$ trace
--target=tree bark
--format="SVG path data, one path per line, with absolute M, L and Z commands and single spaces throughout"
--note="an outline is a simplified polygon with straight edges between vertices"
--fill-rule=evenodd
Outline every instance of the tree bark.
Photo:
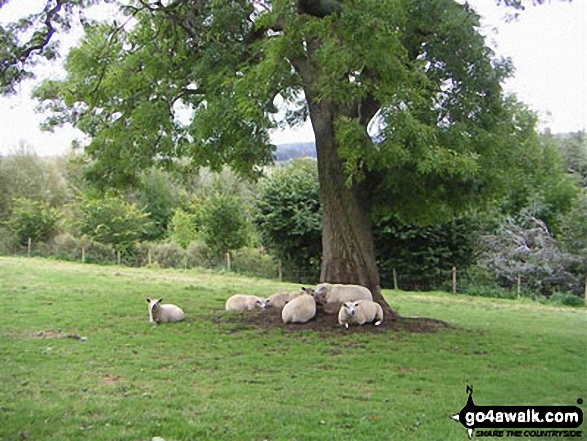
M 337 110 L 333 104 L 322 102 L 315 102 L 306 94 L 310 116 L 316 140 L 321 205 L 323 214 L 322 229 L 323 255 L 320 282 L 357 284 L 368 287 L 372 292 L 375 301 L 381 304 L 386 312 L 395 315 L 381 294 L 380 279 L 375 257 L 373 236 L 371 225 L 371 196 L 366 188 L 358 184 L 347 185 L 347 180 L 342 161 L 338 153 L 338 147 L 335 137 L 334 126 Z

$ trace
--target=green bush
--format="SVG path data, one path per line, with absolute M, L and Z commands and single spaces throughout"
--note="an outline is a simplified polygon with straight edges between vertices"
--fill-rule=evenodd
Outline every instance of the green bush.
M 187 255 L 188 267 L 192 268 L 197 267 L 211 269 L 214 265 L 214 263 L 211 254 L 210 250 L 206 244 L 202 242 L 195 241 L 190 243 L 187 247 L 186 253 Z
M 233 253 L 232 264 L 232 270 L 238 273 L 264 278 L 277 278 L 278 274 L 278 265 L 274 258 L 261 250 L 262 249 L 250 248 L 241 248 Z
M 469 283 L 466 287 L 464 293 L 473 296 L 488 297 L 509 299 L 513 299 L 517 297 L 517 293 L 502 287 L 500 287 L 494 284 L 483 284 Z
M 51 254 L 58 259 L 72 261 L 80 261 L 82 256 L 82 241 L 79 239 L 68 233 L 58 235 L 50 242 Z
M 584 306 L 584 299 L 574 294 L 566 293 L 554 292 L 548 299 L 547 303 L 552 304 L 570 306 L 577 307 Z
M 29 239 L 34 243 L 40 242 L 44 242 L 54 237 L 57 232 L 58 222 L 61 216 L 59 211 L 51 207 L 48 203 L 40 201 L 36 201 L 24 198 L 19 198 L 12 201 L 13 207 L 12 213 L 6 224 L 13 233 L 19 245 L 26 246 Z
M 16 242 L 16 238 L 13 232 L 8 228 L 0 225 L 0 255 L 11 255 L 14 251 L 14 245 Z
M 91 241 L 86 245 L 85 260 L 86 263 L 104 264 L 116 264 L 116 256 L 114 248 L 108 245 L 103 244 L 95 241 Z
M 165 243 L 151 244 L 152 262 L 162 268 L 183 268 L 187 266 L 187 255 L 185 250 L 175 243 L 171 242 L 163 242 Z

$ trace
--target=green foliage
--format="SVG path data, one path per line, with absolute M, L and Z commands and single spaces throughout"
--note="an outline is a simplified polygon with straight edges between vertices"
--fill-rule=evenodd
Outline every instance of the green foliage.
M 264 246 L 268 248 L 287 265 L 297 270 L 304 270 L 315 268 L 320 258 L 322 248 L 321 229 L 321 213 L 318 192 L 319 186 L 316 165 L 314 160 L 298 160 L 273 169 L 265 178 L 260 181 L 258 195 L 254 205 L 254 221 Z
M 211 195 L 205 199 L 201 206 L 201 210 L 199 216 L 201 223 L 201 236 L 206 244 L 214 254 L 224 254 L 232 250 L 236 250 L 246 245 L 250 236 L 249 231 L 250 226 L 247 216 L 247 209 L 237 196 L 221 193 Z
M 166 174 L 160 170 L 152 169 L 141 175 L 138 188 L 136 193 L 137 203 L 144 211 L 149 213 L 149 218 L 152 222 L 143 239 L 151 241 L 163 238 L 167 232 L 167 228 L 175 209 L 179 204 L 179 189 L 171 180 L 169 174 Z
M 37 201 L 43 201 L 55 207 L 63 204 L 69 200 L 69 193 L 63 176 L 62 163 L 61 159 L 48 159 L 40 158 L 25 144 L 21 144 L 13 154 L 0 160 L 0 220 L 9 218 L 12 209 L 11 200 L 19 198 L 25 198 Z
M 504 214 L 515 217 L 520 216 L 534 216 L 544 221 L 556 236 L 559 231 L 559 218 L 570 210 L 577 195 L 578 189 L 574 179 L 566 172 L 563 166 L 561 155 L 553 141 L 544 137 L 538 138 L 537 136 L 525 142 L 525 150 L 520 152 L 522 156 L 513 159 L 518 164 L 505 179 L 509 187 L 506 196 L 501 203 L 501 209 Z
M 564 249 L 569 252 L 583 255 L 587 263 L 587 192 L 582 191 L 577 198 L 570 211 L 563 216 L 560 223 L 560 237 L 559 241 Z
M 176 243 L 185 250 L 187 246 L 198 238 L 198 234 L 197 227 L 199 223 L 196 215 L 185 211 L 179 207 L 174 212 L 168 227 L 168 231 L 169 239 Z
M 49 203 L 23 198 L 19 198 L 12 201 L 12 213 L 6 224 L 14 234 L 19 244 L 25 246 L 30 238 L 34 242 L 40 242 L 49 240 L 58 232 L 58 222 L 61 216 L 60 212 L 56 209 L 50 207 Z
M 584 188 L 587 187 L 587 137 L 585 132 L 577 132 L 564 137 L 554 138 L 553 141 L 557 146 L 561 154 L 564 168 L 569 173 L 576 179 L 580 186 Z
M 153 243 L 143 242 L 133 250 L 139 259 L 138 265 L 143 266 L 148 265 L 148 254 L 151 253 L 151 265 L 161 268 L 185 268 L 187 265 L 186 251 L 177 244 L 172 242 Z
M 210 251 L 208 247 L 205 243 L 199 241 L 195 241 L 190 243 L 187 247 L 186 253 L 188 262 L 188 266 L 191 268 L 205 268 L 209 269 L 213 267 L 217 256 L 212 256 Z
M 393 270 L 403 281 L 400 288 L 407 290 L 422 290 L 437 289 L 440 281 L 450 281 L 452 266 L 458 268 L 459 272 L 464 271 L 475 261 L 474 245 L 478 235 L 478 221 L 474 216 L 469 216 L 427 226 L 422 226 L 415 224 L 406 224 L 396 219 L 385 220 L 377 222 L 374 228 L 375 243 L 380 271 L 382 275 L 382 286 L 392 288 L 393 284 Z
M 247 247 L 244 247 L 234 252 L 231 265 L 231 270 L 239 274 L 247 275 L 269 279 L 275 279 L 278 275 L 278 266 L 273 257 L 259 249 Z
M 127 250 L 143 236 L 149 227 L 148 213 L 144 213 L 134 204 L 129 203 L 119 196 L 113 195 L 106 195 L 99 198 L 85 197 L 80 201 L 81 219 L 79 220 L 81 233 L 89 236 L 92 240 L 109 245 L 120 251 Z
M 578 307 L 585 306 L 585 300 L 579 296 L 567 293 L 563 293 L 555 292 L 548 299 L 548 304 L 558 305 L 571 306 Z

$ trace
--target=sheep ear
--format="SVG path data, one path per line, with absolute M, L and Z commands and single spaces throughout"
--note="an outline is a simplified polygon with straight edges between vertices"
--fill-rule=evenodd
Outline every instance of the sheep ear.
M 147 298 L 146 299 L 147 303 L 151 303 L 151 299 Z

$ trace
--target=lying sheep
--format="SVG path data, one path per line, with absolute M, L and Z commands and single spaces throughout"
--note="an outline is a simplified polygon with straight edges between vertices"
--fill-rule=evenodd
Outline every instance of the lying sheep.
M 368 288 L 358 285 L 333 284 L 327 283 L 322 283 L 317 286 L 315 291 L 305 289 L 307 293 L 312 293 L 317 303 L 323 306 L 324 312 L 327 314 L 336 314 L 339 310 L 342 304 L 346 302 L 351 302 L 359 300 L 374 300 L 371 292 Z
M 228 311 L 239 311 L 252 310 L 258 307 L 262 307 L 262 303 L 266 300 L 257 296 L 236 294 L 229 298 L 226 302 L 225 309 Z
M 296 292 L 282 293 L 277 293 L 270 296 L 262 302 L 262 307 L 266 307 L 283 308 L 286 304 L 302 294 L 304 294 L 304 291 L 294 291 Z
M 282 319 L 284 323 L 304 323 L 312 319 L 316 313 L 316 303 L 313 297 L 309 294 L 303 293 L 292 300 L 285 305 L 282 311 Z
M 346 302 L 341 306 L 338 317 L 339 323 L 348 329 L 350 324 L 362 325 L 366 323 L 374 323 L 376 327 L 383 321 L 383 312 L 382 308 L 378 303 L 368 300 L 360 300 L 355 302 Z
M 152 299 L 147 298 L 149 315 L 149 322 L 159 324 L 165 322 L 179 322 L 184 320 L 184 312 L 180 308 L 175 305 L 171 304 L 161 304 L 162 299 L 150 300 Z

